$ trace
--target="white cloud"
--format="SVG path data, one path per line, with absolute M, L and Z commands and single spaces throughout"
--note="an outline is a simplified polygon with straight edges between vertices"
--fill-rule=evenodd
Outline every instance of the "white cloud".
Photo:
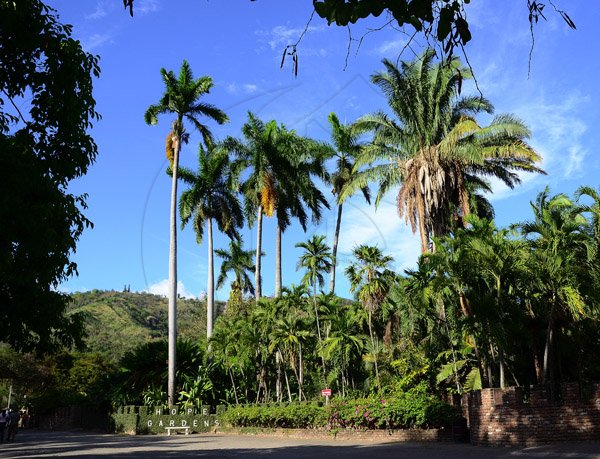
M 254 84 L 244 84 L 243 87 L 244 91 L 249 94 L 252 94 L 258 91 L 258 86 Z
M 108 12 L 107 8 L 108 6 L 105 0 L 102 0 L 97 3 L 96 7 L 95 12 L 85 16 L 86 19 L 91 20 L 95 20 L 103 18 L 107 16 Z
M 365 203 L 355 204 L 351 201 L 347 201 L 344 205 L 344 212 L 338 249 L 340 261 L 342 268 L 352 259 L 352 251 L 356 246 L 361 244 L 376 245 L 385 253 L 394 257 L 395 268 L 399 271 L 415 266 L 420 253 L 420 244 L 418 235 L 412 234 L 411 228 L 399 217 L 394 199 L 396 191 L 392 191 L 380 204 L 376 210 L 374 206 Z
M 134 14 L 143 15 L 155 12 L 159 10 L 159 0 L 138 0 L 134 6 Z
M 291 28 L 287 26 L 281 25 L 275 27 L 270 30 L 259 30 L 255 32 L 261 41 L 266 42 L 272 50 L 279 50 L 288 45 L 292 45 L 296 43 L 305 30 L 305 27 L 301 27 Z M 325 30 L 325 26 L 309 26 L 306 29 L 306 34 L 308 34 Z M 318 54 L 326 53 L 324 49 L 320 49 L 316 51 L 312 50 Z M 303 54 L 307 52 L 309 48 L 303 47 L 302 50 Z
M 83 47 L 86 51 L 90 52 L 102 46 L 106 43 L 112 43 L 114 36 L 113 32 L 110 31 L 103 34 L 94 34 L 84 40 Z
M 511 111 L 519 116 L 532 131 L 530 143 L 537 153 L 541 155 L 543 161 L 538 166 L 547 172 L 549 176 L 533 173 L 520 172 L 521 184 L 512 190 L 498 179 L 491 179 L 493 193 L 488 198 L 493 201 L 498 201 L 524 193 L 540 187 L 541 183 L 547 183 L 549 179 L 557 182 L 582 176 L 585 172 L 583 167 L 589 151 L 584 145 L 584 138 L 588 129 L 587 125 L 580 116 L 582 112 L 582 106 L 589 102 L 589 98 L 574 94 L 569 94 L 561 101 L 548 103 L 541 97 L 527 101 L 525 105 L 517 106 Z M 552 99 L 557 100 L 557 96 Z
M 239 84 L 234 82 L 226 85 L 225 89 L 228 93 L 236 95 L 241 93 L 248 94 L 256 94 L 259 90 L 259 86 L 253 83 L 249 83 Z
M 588 152 L 583 145 L 583 138 L 588 128 L 587 125 L 579 115 L 582 111 L 582 106 L 589 102 L 589 98 L 574 94 L 570 94 L 565 97 L 563 101 L 548 104 L 542 96 L 537 102 L 529 103 L 524 107 L 519 108 L 514 111 L 521 116 L 532 130 L 532 144 L 543 156 L 542 167 L 548 172 L 560 179 L 565 179 L 577 177 L 583 173 L 582 167 L 584 159 Z
M 408 40 L 403 37 L 393 40 L 387 40 L 380 44 L 375 50 L 376 54 L 383 56 L 394 55 L 398 55 L 403 49 L 406 45 Z
M 157 295 L 166 296 L 168 295 L 169 285 L 168 279 L 164 279 L 156 283 L 150 285 L 146 291 L 149 293 Z M 177 292 L 179 296 L 187 298 L 197 298 L 200 296 L 187 291 L 182 281 L 177 281 Z

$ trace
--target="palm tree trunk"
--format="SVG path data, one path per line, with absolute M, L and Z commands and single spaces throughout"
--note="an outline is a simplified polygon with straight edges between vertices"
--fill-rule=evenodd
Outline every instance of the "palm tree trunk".
M 374 336 L 372 328 L 372 314 L 370 310 L 368 312 L 368 323 L 371 342 L 372 346 L 374 361 L 375 370 L 377 385 L 378 388 L 381 389 L 380 385 L 378 369 L 377 356 L 375 348 L 375 343 Z
M 277 224 L 276 243 L 276 262 L 275 285 L 275 297 L 277 298 L 281 296 L 282 282 L 281 257 L 282 256 L 281 251 L 281 244 L 282 232 L 279 223 Z
M 172 168 L 172 185 L 170 205 L 170 234 L 169 257 L 169 279 L 168 312 L 168 387 L 167 394 L 169 407 L 174 406 L 175 402 L 176 353 L 177 331 L 177 323 L 176 319 L 177 311 L 177 217 L 177 193 L 178 165 L 180 149 L 180 138 L 178 133 L 174 135 L 174 156 Z
M 301 401 L 303 392 L 302 388 L 303 384 L 303 366 L 302 351 L 302 347 L 301 343 L 298 344 L 299 348 L 299 374 L 298 378 L 299 388 L 299 401 Z
M 317 281 L 316 276 L 313 276 L 313 302 L 316 320 L 318 334 L 319 346 L 322 344 L 322 337 L 321 333 L 319 317 L 318 313 L 317 296 Z M 325 360 L 323 356 L 321 356 L 322 365 L 324 382 L 326 385 L 326 367 Z
M 553 322 L 552 317 L 549 320 L 546 338 L 543 361 L 543 367 L 544 383 L 553 383 L 551 376 L 551 368 L 553 364 L 552 359 L 553 333 Z
M 229 373 L 233 388 L 236 405 L 239 405 L 236 386 L 232 371 L 231 372 L 231 368 L 229 368 Z
M 467 227 L 466 226 L 466 218 L 469 216 L 470 212 L 469 200 L 468 193 L 464 185 L 463 175 L 461 171 L 457 170 L 456 172 L 457 178 L 457 186 L 459 197 L 459 206 L 461 210 L 461 223 L 463 228 Z
M 285 379 L 287 389 L 288 397 L 290 403 L 292 402 L 292 398 L 290 386 L 289 381 L 285 367 L 283 372 Z
M 536 376 L 536 381 L 538 385 L 543 385 L 544 383 L 544 372 L 543 368 L 542 363 L 538 354 L 537 349 L 534 349 L 533 356 L 534 364 L 534 368 Z
M 206 331 L 208 340 L 212 336 L 214 313 L 214 263 L 213 242 L 212 219 L 208 218 L 207 224 L 208 236 L 208 269 L 207 292 L 207 327 Z
M 313 276 L 313 302 L 316 320 L 317 329 L 318 333 L 319 344 L 321 344 L 322 340 L 321 332 L 320 327 L 320 323 L 318 314 L 317 299 L 317 295 L 316 290 L 317 288 L 316 283 L 317 281 L 316 276 Z
M 338 208 L 336 224 L 332 248 L 332 265 L 331 270 L 330 289 L 330 293 L 333 294 L 335 290 L 335 282 L 337 259 L 337 250 L 341 225 L 342 212 L 343 208 L 342 204 L 338 204 Z
M 262 243 L 262 222 L 263 212 L 262 205 L 258 207 L 257 228 L 257 243 L 255 259 L 255 293 L 256 301 L 258 302 L 262 295 L 261 282 L 261 265 Z
M 421 244 L 421 253 L 423 254 L 429 252 L 429 245 L 428 234 L 426 229 L 425 220 L 425 208 L 423 195 L 420 191 L 417 198 L 418 220 L 419 229 Z
M 503 389 L 505 388 L 505 369 L 504 352 L 503 348 L 499 348 L 499 370 L 500 388 Z
M 282 359 L 280 351 L 278 349 L 275 356 L 276 358 L 276 402 L 280 402 L 282 398 L 282 394 L 281 373 L 281 363 Z

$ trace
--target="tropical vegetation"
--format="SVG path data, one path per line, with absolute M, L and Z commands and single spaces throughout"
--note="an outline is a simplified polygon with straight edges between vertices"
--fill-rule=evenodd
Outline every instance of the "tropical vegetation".
M 33 205 L 38 226 L 26 219 L 4 229 L 0 244 L 8 249 L 0 267 L 5 274 L 16 268 L 28 271 L 41 254 L 56 254 L 57 259 L 20 285 L 13 275 L 0 285 L 3 323 L 12 325 L 0 347 L 0 398 L 12 384 L 17 401 L 41 412 L 60 403 L 94 404 L 103 407 L 131 404 L 193 408 L 221 403 L 231 405 L 227 417 L 233 425 L 376 428 L 427 427 L 450 423 L 457 413 L 440 398 L 488 387 L 547 385 L 553 397 L 560 398 L 560 382 L 577 381 L 583 393 L 588 382 L 600 379 L 597 351 L 600 347 L 600 191 L 584 185 L 571 195 L 542 190 L 531 204 L 530 219 L 503 228 L 496 225 L 490 197 L 492 178 L 515 188 L 524 173 L 543 173 L 540 154 L 528 143 L 532 132 L 515 115 L 501 114 L 484 123 L 481 115 L 493 115 L 492 103 L 480 95 L 462 96 L 462 82 L 472 76 L 456 57 L 439 64 L 431 50 L 411 62 L 383 61 L 384 71 L 374 73 L 371 80 L 385 95 L 388 107 L 344 125 L 331 113 L 331 145 L 303 136 L 274 120 L 264 121 L 250 111 L 239 135 L 216 140 L 202 120 L 226 123 L 226 113 L 202 100 L 214 84 L 209 76 L 196 79 L 185 60 L 178 75 L 161 69 L 166 93 L 144 113 L 147 124 L 157 124 L 159 114 L 175 116 L 165 144 L 171 180 L 168 316 L 163 299 L 147 294 L 104 292 L 71 295 L 70 306 L 53 288 L 76 270 L 67 259 L 87 221 L 80 211 L 86 200 L 66 192 L 69 181 L 83 174 L 96 155 L 95 145 L 83 130 L 68 126 L 64 139 L 52 119 L 37 119 L 9 134 L 21 120 L 0 111 L 0 143 L 15 153 L 4 160 L 12 185 L 34 171 L 41 188 L 17 196 L 17 205 L 31 205 L 42 194 L 52 199 L 47 208 Z M 360 243 L 341 264 L 338 252 L 343 204 L 360 191 L 369 205 L 371 185 L 377 185 L 376 207 L 387 194 L 396 192 L 398 213 L 420 237 L 421 255 L 413 269 L 397 270 L 392 249 Z M 207 299 L 185 301 L 177 296 L 177 209 L 184 229 L 190 221 L 198 243 L 208 245 Z M 296 266 L 304 273 L 299 285 L 285 285 L 281 272 L 282 258 L 294 256 L 281 250 L 283 233 L 297 221 L 305 233 L 324 216 L 330 201 L 336 205 L 336 224 L 332 235 L 309 234 L 297 246 Z M 275 217 L 275 295 L 267 297 L 262 290 L 263 218 Z M 56 227 L 51 214 L 57 202 L 67 209 L 55 245 L 40 252 L 24 251 L 47 221 Z M 95 59 L 81 51 L 66 32 L 47 37 L 85 66 L 87 76 L 98 72 Z M 178 165 L 182 146 L 191 139 L 184 122 L 201 133 L 197 171 Z M 342 267 L 354 298 L 340 298 L 334 292 Z M 85 126 L 97 116 L 86 92 L 87 107 L 74 107 Z M 256 226 L 256 246 L 245 250 L 240 228 Z M 62 142 L 67 160 L 54 163 L 46 147 Z M 214 226 L 229 237 L 227 247 L 215 247 Z M 230 286 L 227 304 L 216 303 L 214 290 Z M 5 84 L 0 89 L 10 97 L 33 83 L 26 81 L 16 88 Z M 9 315 L 4 303 L 27 306 L 24 313 Z M 331 404 L 322 407 L 321 389 L 332 389 Z M 30 307 L 41 303 L 51 312 L 37 317 Z M 221 261 L 215 287 L 215 254 Z M 31 14 L 43 25 L 43 15 L 37 10 Z M 42 107 L 32 114 L 55 112 Z M 189 187 L 178 195 L 179 182 Z M 329 292 L 323 291 L 329 274 Z M 64 143 L 74 135 L 74 145 Z

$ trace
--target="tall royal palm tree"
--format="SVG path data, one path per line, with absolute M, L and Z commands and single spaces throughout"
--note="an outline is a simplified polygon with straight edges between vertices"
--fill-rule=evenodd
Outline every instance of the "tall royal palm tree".
M 389 190 L 399 187 L 397 202 L 399 214 L 409 222 L 414 232 L 419 231 L 422 253 L 430 250 L 432 237 L 447 233 L 450 227 L 449 202 L 453 202 L 460 218 L 464 218 L 470 213 L 468 183 L 471 177 L 497 177 L 511 188 L 520 182 L 518 171 L 544 172 L 534 165 L 541 157 L 525 142 L 531 132 L 521 121 L 511 115 L 497 115 L 488 126 L 480 127 L 474 116 L 482 112 L 493 113 L 493 105 L 483 97 L 459 97 L 463 79 L 471 77 L 469 69 L 462 67 L 458 58 L 442 63 L 434 63 L 434 52 L 429 50 L 413 62 L 402 62 L 400 69 L 389 60 L 384 60 L 385 71 L 373 74 L 372 81 L 383 91 L 394 117 L 381 111 L 361 118 L 355 124 L 354 128 L 360 132 L 373 132 L 373 140 L 356 161 L 356 169 L 369 164 L 341 194 L 342 198 L 373 181 L 380 182 L 376 205 Z
M 160 99 L 158 104 L 151 105 L 146 111 L 144 116 L 146 123 L 154 125 L 158 124 L 158 116 L 162 114 L 171 114 L 175 116 L 170 133 L 167 137 L 166 150 L 172 169 L 172 182 L 170 212 L 169 288 L 169 313 L 168 392 L 168 403 L 171 407 L 175 401 L 176 342 L 177 338 L 176 319 L 177 277 L 177 188 L 179 157 L 182 142 L 187 142 L 189 136 L 184 127 L 184 119 L 192 124 L 201 134 L 205 143 L 212 144 L 212 136 L 208 127 L 201 123 L 201 117 L 206 117 L 220 124 L 225 123 L 228 119 L 225 113 L 212 105 L 199 101 L 200 98 L 208 93 L 213 85 L 212 79 L 207 76 L 195 79 L 188 63 L 184 60 L 178 76 L 173 73 L 162 68 L 161 73 L 165 87 L 165 92 Z
M 390 256 L 384 255 L 377 246 L 360 245 L 354 248 L 353 253 L 355 260 L 347 267 L 345 272 L 351 284 L 351 292 L 355 293 L 357 298 L 368 313 L 368 323 L 372 349 L 377 349 L 373 327 L 373 315 L 382 305 L 386 299 L 395 280 L 395 273 L 389 268 L 394 259 Z M 377 359 L 375 354 L 374 359 L 377 383 L 379 386 L 379 377 Z
M 243 240 L 239 238 L 230 242 L 228 250 L 220 249 L 215 250 L 216 255 L 222 259 L 219 275 L 217 281 L 217 289 L 222 288 L 229 272 L 233 272 L 235 278 L 231 285 L 230 303 L 240 304 L 244 293 L 254 295 L 254 287 L 250 278 L 248 272 L 254 272 L 255 267 L 252 260 L 254 252 L 251 250 L 244 250 L 243 245 Z M 233 306 L 233 304 L 228 304 L 228 307 Z
M 342 194 L 348 184 L 355 178 L 356 172 L 354 168 L 354 164 L 362 149 L 363 145 L 360 143 L 358 134 L 352 131 L 351 126 L 340 123 L 338 118 L 335 113 L 331 113 L 328 118 L 332 129 L 331 137 L 334 149 L 334 155 L 336 159 L 336 169 L 330 176 L 329 181 L 332 186 L 332 193 L 336 196 L 337 204 L 337 215 L 332 250 L 332 262 L 330 282 L 330 293 L 334 293 L 337 261 L 337 251 L 341 225 L 343 206 L 344 201 L 351 195 L 347 193 Z M 368 186 L 363 186 L 360 190 L 363 194 L 366 201 L 370 204 L 370 192 Z
M 263 216 L 271 217 L 275 214 L 278 204 L 278 199 L 283 195 L 278 184 L 295 177 L 297 168 L 292 153 L 299 153 L 302 143 L 293 131 L 288 131 L 284 126 L 280 126 L 273 120 L 265 123 L 252 113 L 248 112 L 248 121 L 242 126 L 243 141 L 229 137 L 225 141 L 226 148 L 238 156 L 238 168 L 249 170 L 249 175 L 240 188 L 245 196 L 246 212 L 250 224 L 257 223 L 257 239 L 255 265 L 255 294 L 257 302 L 262 295 L 261 261 L 262 247 L 262 224 Z
M 180 178 L 191 187 L 181 194 L 179 206 L 182 223 L 182 227 L 192 220 L 198 244 L 202 243 L 205 227 L 207 231 L 208 253 L 207 304 L 207 338 L 211 338 L 215 316 L 214 303 L 214 260 L 213 237 L 213 220 L 217 225 L 219 230 L 225 233 L 232 239 L 238 238 L 237 229 L 243 226 L 244 220 L 243 211 L 235 191 L 237 178 L 232 170 L 227 151 L 212 147 L 207 151 L 200 145 L 198 157 L 199 167 L 197 174 L 185 168 L 180 168 Z
M 276 249 L 275 297 L 280 297 L 282 289 L 282 235 L 291 224 L 292 218 L 297 219 L 306 233 L 309 214 L 313 223 L 319 223 L 322 215 L 321 210 L 323 206 L 329 209 L 329 204 L 320 189 L 314 184 L 314 178 L 327 178 L 323 160 L 325 156 L 329 154 L 329 149 L 325 146 L 306 138 L 297 137 L 285 151 L 295 170 L 294 177 L 278 177 L 278 182 L 276 188 L 276 198 L 277 206 L 275 211 L 277 220 Z

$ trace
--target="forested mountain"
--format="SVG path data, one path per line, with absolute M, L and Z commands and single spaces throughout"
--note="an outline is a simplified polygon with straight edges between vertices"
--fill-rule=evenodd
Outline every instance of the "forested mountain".
M 84 339 L 87 351 L 106 353 L 117 360 L 127 351 L 147 342 L 167 338 L 167 297 L 146 293 L 91 290 L 93 291 L 72 294 L 72 300 L 69 306 L 69 314 L 80 312 L 84 314 L 86 335 Z M 178 301 L 178 332 L 180 339 L 196 339 L 206 336 L 206 300 L 185 299 L 181 298 Z M 224 308 L 224 303 L 218 301 L 216 305 L 219 311 Z

